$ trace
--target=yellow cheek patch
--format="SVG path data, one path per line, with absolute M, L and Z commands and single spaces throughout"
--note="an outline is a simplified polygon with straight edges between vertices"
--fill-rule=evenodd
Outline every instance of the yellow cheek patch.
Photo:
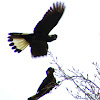
M 52 37 L 52 35 L 49 35 L 49 37 Z
M 47 74 L 50 74 L 50 71 L 47 71 Z

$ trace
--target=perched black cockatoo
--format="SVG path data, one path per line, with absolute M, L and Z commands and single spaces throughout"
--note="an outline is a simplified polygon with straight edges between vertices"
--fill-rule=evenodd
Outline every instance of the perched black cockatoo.
M 54 73 L 54 69 L 50 67 L 49 67 L 46 72 L 47 76 L 43 81 L 39 88 L 38 89 L 36 95 L 35 95 L 27 99 L 30 100 L 37 100 L 44 95 L 50 92 L 50 90 L 51 90 L 57 85 L 58 85 L 56 82 L 56 80 L 53 74 Z
M 45 14 L 41 21 L 40 20 L 34 29 L 33 33 L 27 34 L 29 33 L 9 33 L 8 41 L 12 43 L 8 44 L 13 47 L 11 48 L 14 49 L 14 52 L 18 52 L 19 53 L 29 45 L 31 48 L 31 54 L 33 57 L 37 57 L 47 55 L 48 50 L 48 46 L 47 42 L 52 42 L 50 41 L 56 40 L 57 36 L 56 34 L 52 35 L 48 35 L 50 32 L 57 24 L 64 12 L 65 8 L 64 3 L 58 2 L 57 3 L 53 3 L 53 7 L 50 7 L 50 8 Z

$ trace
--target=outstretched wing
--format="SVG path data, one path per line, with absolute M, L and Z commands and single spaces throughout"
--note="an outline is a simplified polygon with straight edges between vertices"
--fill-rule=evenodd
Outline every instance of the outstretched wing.
M 56 26 L 62 15 L 65 9 L 64 3 L 59 2 L 58 4 L 58 1 L 55 5 L 55 3 L 53 3 L 53 7 L 50 7 L 50 8 L 46 13 L 41 21 L 39 21 L 39 22 L 36 26 L 34 30 L 34 34 L 37 35 L 48 35 L 51 30 Z

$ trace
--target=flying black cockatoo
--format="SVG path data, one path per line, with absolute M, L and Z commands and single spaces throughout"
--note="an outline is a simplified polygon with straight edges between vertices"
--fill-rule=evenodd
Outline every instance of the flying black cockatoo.
M 56 34 L 52 35 L 48 35 L 50 32 L 57 24 L 64 12 L 65 8 L 64 3 L 58 2 L 57 3 L 53 3 L 53 7 L 50 7 L 50 8 L 45 14 L 41 21 L 40 20 L 34 29 L 33 33 L 27 34 L 29 33 L 19 33 L 13 32 L 15 33 L 9 33 L 8 41 L 10 42 L 9 46 L 12 46 L 12 49 L 14 49 L 14 52 L 18 52 L 19 53 L 29 45 L 31 48 L 31 53 L 32 57 L 37 57 L 47 55 L 48 50 L 48 46 L 47 42 L 53 42 L 51 41 L 56 40 L 57 36 Z
M 33 97 L 28 98 L 28 100 L 37 100 L 44 95 L 50 92 L 50 90 L 51 90 L 57 85 L 58 85 L 56 82 L 56 80 L 53 74 L 54 72 L 54 68 L 49 67 L 46 72 L 47 76 L 43 81 L 37 91 L 36 95 L 31 96 Z

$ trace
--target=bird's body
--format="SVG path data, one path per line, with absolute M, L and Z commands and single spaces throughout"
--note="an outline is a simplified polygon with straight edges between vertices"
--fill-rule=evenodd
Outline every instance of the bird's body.
M 14 48 L 15 52 L 18 52 L 19 53 L 29 45 L 30 45 L 31 49 L 31 52 L 32 56 L 37 57 L 47 55 L 48 50 L 48 46 L 47 42 L 53 42 L 51 41 L 56 40 L 57 36 L 56 34 L 52 35 L 49 35 L 50 31 L 56 26 L 61 17 L 63 13 L 65 8 L 64 4 L 60 3 L 62 2 L 58 3 L 58 1 L 55 5 L 54 3 L 52 8 L 51 6 L 50 8 L 46 13 L 42 19 L 42 20 L 38 22 L 38 23 L 34 29 L 33 33 L 28 34 L 26 33 L 9 33 L 10 36 L 7 38 L 9 38 L 8 41 L 11 42 L 10 45 L 10 47 L 11 45 L 13 50 Z
M 49 69 L 48 67 L 47 73 L 47 77 L 45 78 L 40 86 L 37 91 L 36 95 L 31 96 L 33 97 L 28 98 L 28 100 L 37 100 L 44 95 L 48 93 L 57 85 L 55 77 L 53 76 L 54 70 L 54 69 L 50 67 Z

